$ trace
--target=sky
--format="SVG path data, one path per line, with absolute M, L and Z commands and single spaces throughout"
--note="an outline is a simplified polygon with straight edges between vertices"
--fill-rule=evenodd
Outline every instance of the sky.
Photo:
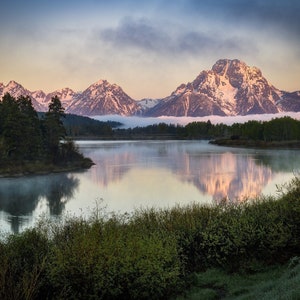
M 281 90 L 292 91 L 300 90 L 300 0 L 294 0 L 135 0 L 64 0 L 5 0 L 1 2 L 0 17 L 0 82 L 6 84 L 11 80 L 15 80 L 31 91 L 40 90 L 48 92 L 67 87 L 77 91 L 82 91 L 98 80 L 105 79 L 120 86 L 132 98 L 138 100 L 144 98 L 162 98 L 171 94 L 180 84 L 193 81 L 202 70 L 209 70 L 219 58 L 240 59 L 249 65 L 259 67 L 269 82 Z

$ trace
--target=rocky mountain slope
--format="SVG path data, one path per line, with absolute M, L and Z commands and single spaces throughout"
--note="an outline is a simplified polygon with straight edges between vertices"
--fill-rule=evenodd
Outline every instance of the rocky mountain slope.
M 262 72 L 257 67 L 249 67 L 245 63 L 238 60 L 232 60 L 224 59 L 216 62 L 210 71 L 202 71 L 193 82 L 181 85 L 168 97 L 162 100 L 158 105 L 147 111 L 147 115 L 156 116 L 164 115 L 173 116 L 196 116 L 217 115 L 226 116 L 269 113 L 274 113 L 287 110 L 291 98 L 288 94 L 277 89 L 273 86 L 262 76 Z M 293 100 L 294 105 L 289 105 L 291 109 L 296 109 L 300 102 L 300 97 L 294 97 Z
M 168 97 L 161 99 L 144 99 L 137 102 L 129 96 L 117 84 L 111 84 L 105 80 L 100 80 L 90 86 L 82 92 L 75 92 L 67 87 L 47 94 L 42 91 L 31 92 L 14 81 L 10 81 L 6 86 L 0 82 L 0 100 L 7 91 L 15 97 L 22 95 L 29 95 L 32 99 L 35 109 L 39 111 L 46 111 L 51 98 L 57 95 L 68 113 L 90 116 L 114 114 L 129 116 L 133 115 L 154 116 L 203 116 L 212 115 L 229 116 L 255 114 L 274 113 L 288 111 L 300 111 L 300 92 L 289 92 L 281 91 L 269 83 L 258 68 L 249 66 L 240 60 L 221 59 L 214 64 L 211 70 L 203 71 L 190 83 L 182 84 Z
M 6 93 L 10 93 L 13 97 L 17 98 L 21 96 L 30 96 L 32 100 L 32 103 L 34 107 L 37 111 L 42 111 L 46 110 L 42 102 L 40 102 L 40 98 L 36 97 L 33 96 L 33 93 L 23 87 L 23 86 L 16 82 L 12 80 L 6 86 L 2 83 L 0 83 L 0 100 Z M 46 96 L 41 90 L 40 92 L 36 92 L 36 95 L 39 96 L 45 95 Z
M 133 115 L 137 114 L 140 109 L 140 107 L 137 102 L 128 96 L 120 87 L 115 84 L 111 84 L 105 80 L 101 80 L 89 86 L 85 91 L 74 96 L 72 101 L 66 107 L 66 112 L 81 115 L 86 115 L 91 116 L 96 115 L 100 115 L 117 114 L 127 116 Z

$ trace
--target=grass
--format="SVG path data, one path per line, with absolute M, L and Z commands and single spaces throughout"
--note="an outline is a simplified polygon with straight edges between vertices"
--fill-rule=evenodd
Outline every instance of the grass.
M 196 204 L 168 209 L 152 209 L 138 210 L 131 214 L 108 214 L 97 206 L 94 213 L 89 219 L 68 217 L 60 222 L 52 222 L 43 218 L 36 227 L 17 235 L 9 235 L 0 240 L 0 299 L 201 299 L 276 299 L 299 299 L 300 252 L 300 179 L 296 178 L 282 188 L 280 196 L 263 198 L 235 205 L 224 202 L 219 205 L 205 206 Z
M 262 269 L 250 274 L 236 273 L 230 274 L 220 269 L 210 269 L 205 272 L 196 274 L 194 280 L 193 288 L 187 291 L 183 296 L 176 297 L 176 300 L 211 299 L 220 299 L 229 300 L 233 299 L 238 300 L 254 299 L 275 300 L 284 299 L 297 300 L 300 296 L 300 260 L 297 256 L 284 266 L 274 266 Z

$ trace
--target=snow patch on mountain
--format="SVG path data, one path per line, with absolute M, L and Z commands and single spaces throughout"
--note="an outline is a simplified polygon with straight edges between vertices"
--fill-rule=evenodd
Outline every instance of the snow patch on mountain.
M 143 99 L 136 102 L 145 110 L 150 109 L 148 108 L 152 108 L 158 104 L 161 100 L 160 99 L 156 99 L 147 98 Z

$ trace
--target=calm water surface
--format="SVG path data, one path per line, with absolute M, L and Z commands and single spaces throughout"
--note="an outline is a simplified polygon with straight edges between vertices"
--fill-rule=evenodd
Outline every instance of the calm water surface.
M 144 207 L 171 207 L 177 204 L 184 205 L 192 202 L 205 203 L 217 202 L 224 197 L 232 201 L 242 201 L 246 198 L 262 194 L 276 194 L 276 185 L 290 181 L 300 168 L 299 152 L 295 150 L 268 150 L 228 148 L 211 145 L 203 141 L 81 141 L 77 143 L 84 155 L 91 158 L 97 164 L 87 171 L 18 178 L 12 178 L 0 179 L 0 224 L 2 232 L 19 232 L 34 224 L 41 215 L 50 216 L 54 218 L 60 217 L 66 214 L 88 216 L 97 206 L 104 207 L 107 212 L 113 211 L 121 213 L 130 212 L 137 208 Z

